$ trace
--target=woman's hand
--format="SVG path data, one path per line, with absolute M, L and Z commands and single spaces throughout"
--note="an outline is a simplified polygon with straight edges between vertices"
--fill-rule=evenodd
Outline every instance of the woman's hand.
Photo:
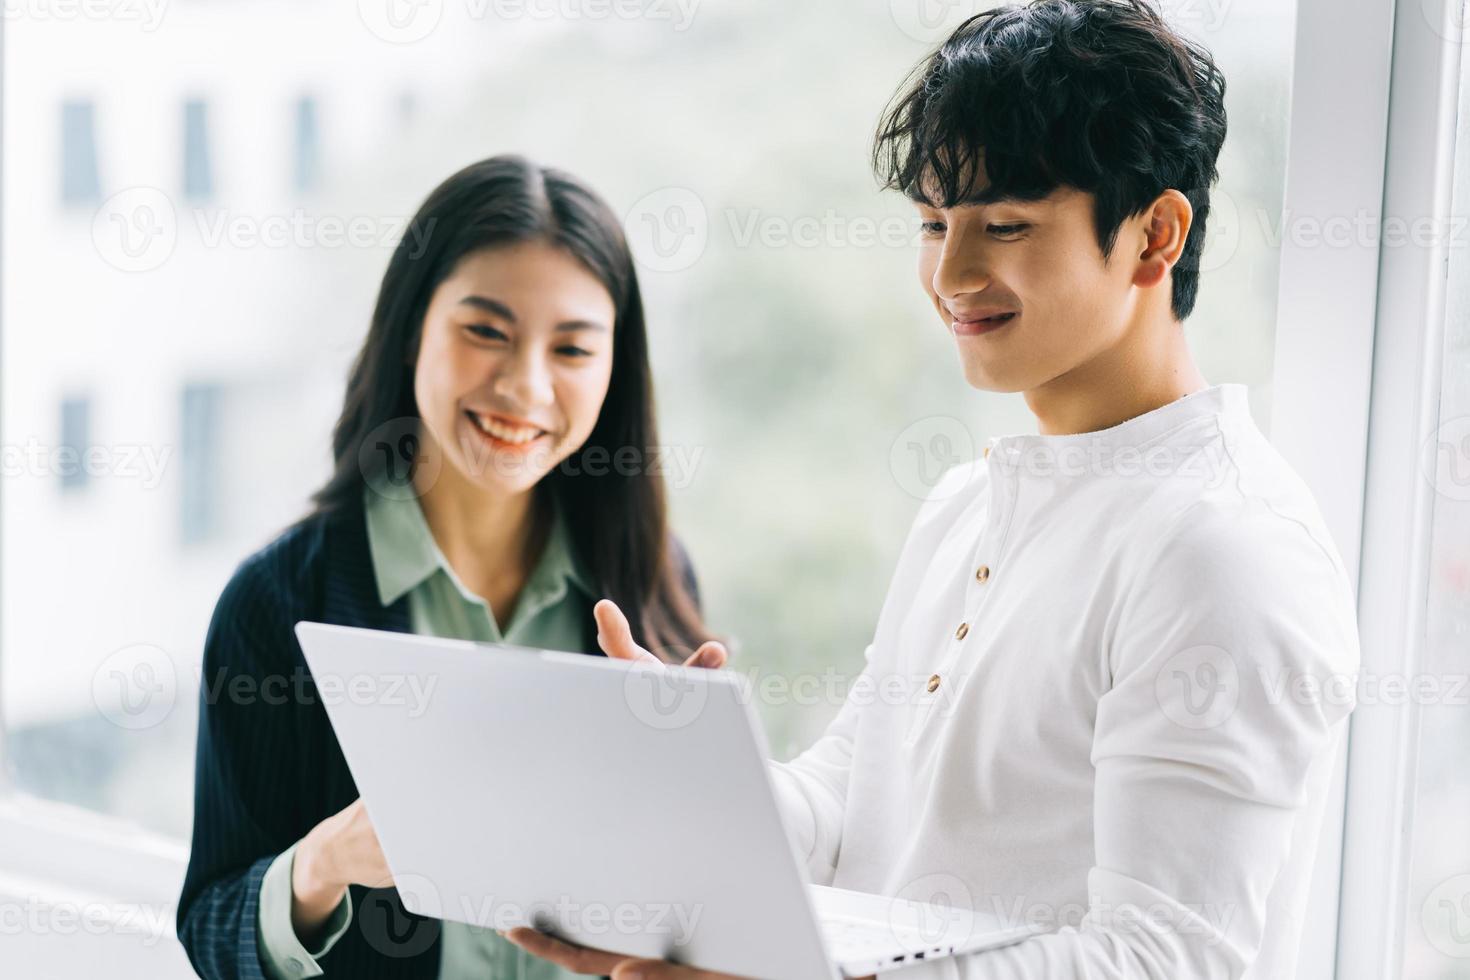
M 376 888 L 390 886 L 393 880 L 375 831 L 361 798 L 319 824 L 297 845 L 292 867 L 292 924 L 299 940 L 309 941 L 337 907 L 351 883 Z
M 651 652 L 635 643 L 627 619 L 616 604 L 610 600 L 604 599 L 595 604 L 593 611 L 598 628 L 597 641 L 604 652 L 611 658 L 658 664 L 664 663 Z M 717 669 L 727 663 L 728 653 L 724 645 L 717 641 L 711 640 L 703 644 L 684 662 L 683 666 Z

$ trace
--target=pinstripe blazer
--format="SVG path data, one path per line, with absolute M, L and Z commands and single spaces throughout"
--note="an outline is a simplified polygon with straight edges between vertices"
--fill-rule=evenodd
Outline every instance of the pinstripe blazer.
M 386 607 L 380 603 L 360 504 L 335 515 L 304 518 L 240 565 L 226 585 L 213 613 L 205 641 L 196 761 L 195 805 L 191 855 L 177 911 L 177 932 L 197 973 L 207 980 L 265 980 L 255 945 L 261 880 L 272 860 L 324 819 L 351 804 L 359 795 L 308 671 L 293 630 L 299 619 L 409 633 L 408 596 Z M 320 961 L 326 975 L 358 980 L 436 980 L 439 967 L 439 921 L 409 914 L 394 888 L 370 889 L 355 885 L 349 888 L 355 924 Z M 698 601 L 697 583 L 682 547 L 675 540 L 672 550 L 691 594 Z M 589 604 L 584 650 L 599 655 Z

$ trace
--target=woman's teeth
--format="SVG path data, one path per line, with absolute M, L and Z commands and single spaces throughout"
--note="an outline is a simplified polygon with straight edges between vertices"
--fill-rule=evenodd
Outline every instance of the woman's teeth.
M 490 418 L 479 416 L 472 412 L 466 412 L 472 422 L 483 432 L 498 440 L 513 444 L 523 444 L 543 435 L 545 431 L 530 427 L 509 426 Z

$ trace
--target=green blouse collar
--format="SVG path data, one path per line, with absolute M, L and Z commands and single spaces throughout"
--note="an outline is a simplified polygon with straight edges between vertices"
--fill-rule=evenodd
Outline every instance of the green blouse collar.
M 416 496 L 390 497 L 369 488 L 364 488 L 364 504 L 369 544 L 380 601 L 387 607 L 441 569 L 468 599 L 476 600 L 461 583 L 436 543 Z M 575 551 L 565 516 L 559 503 L 554 506 L 553 523 L 545 548 L 522 593 L 518 606 L 542 607 L 560 599 L 570 582 L 592 599 L 599 595 Z

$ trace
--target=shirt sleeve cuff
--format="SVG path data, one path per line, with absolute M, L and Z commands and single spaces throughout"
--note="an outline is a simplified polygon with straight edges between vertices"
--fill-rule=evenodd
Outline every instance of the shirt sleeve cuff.
M 258 953 L 266 975 L 272 980 L 298 980 L 322 975 L 323 971 L 316 960 L 331 949 L 351 925 L 352 915 L 350 894 L 346 894 L 323 925 L 319 940 L 309 949 L 298 939 L 291 921 L 292 871 L 295 849 L 293 845 L 274 859 L 264 875 L 260 890 L 257 936 Z

